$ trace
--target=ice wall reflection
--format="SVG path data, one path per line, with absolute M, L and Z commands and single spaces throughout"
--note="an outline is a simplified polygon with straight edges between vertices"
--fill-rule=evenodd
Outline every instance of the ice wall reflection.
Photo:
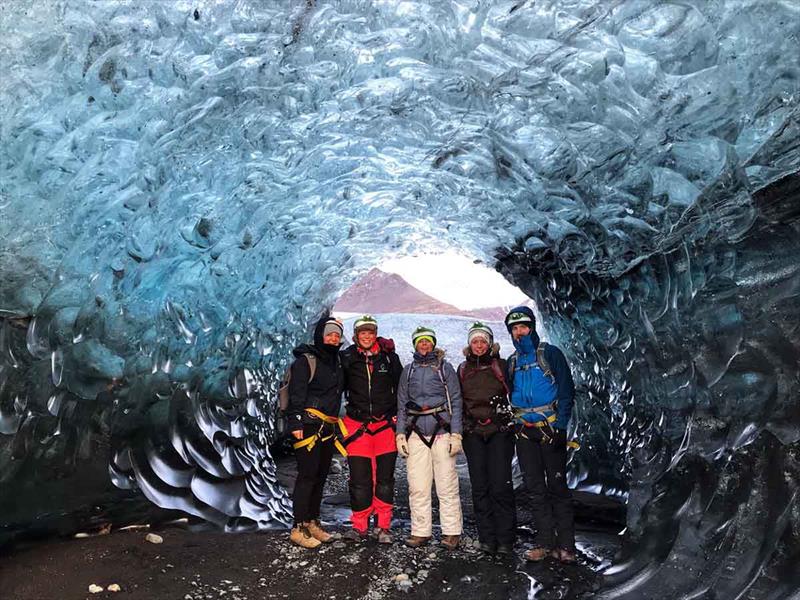
M 275 375 L 312 318 L 355 276 L 387 255 L 451 245 L 493 263 L 538 300 L 580 371 L 583 449 L 575 456 L 572 477 L 583 486 L 629 492 L 629 551 L 609 579 L 617 595 L 650 593 L 666 580 L 673 596 L 767 588 L 778 598 L 794 583 L 787 568 L 797 556 L 798 226 L 796 173 L 800 167 L 798 9 L 793 2 L 319 2 L 16 2 L 0 8 L 2 175 L 0 183 L 0 512 L 6 534 L 80 508 L 139 496 L 231 528 L 279 525 L 289 514 L 267 449 Z

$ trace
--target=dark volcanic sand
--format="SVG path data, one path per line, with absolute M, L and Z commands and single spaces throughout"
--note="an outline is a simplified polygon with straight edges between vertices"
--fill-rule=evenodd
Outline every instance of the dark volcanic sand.
M 619 507 L 584 496 L 579 497 L 578 546 L 584 551 L 577 565 L 564 566 L 550 559 L 538 564 L 525 563 L 519 556 L 531 543 L 526 520 L 524 494 L 519 498 L 521 529 L 514 559 L 484 558 L 471 544 L 475 533 L 464 465 L 460 465 L 465 521 L 465 543 L 453 553 L 433 544 L 423 549 L 405 548 L 400 541 L 408 532 L 408 513 L 404 463 L 398 462 L 395 544 L 387 547 L 371 542 L 351 546 L 339 541 L 309 552 L 289 544 L 287 531 L 232 534 L 184 525 L 160 529 L 163 544 L 153 544 L 145 540 L 146 530 L 113 531 L 110 535 L 18 545 L 0 557 L 0 596 L 5 600 L 29 600 L 103 598 L 202 600 L 209 599 L 333 598 L 338 599 L 424 598 L 501 599 L 534 598 L 541 599 L 591 597 L 599 585 L 598 566 L 609 561 L 616 550 L 617 539 L 607 515 L 620 516 Z M 323 517 L 339 521 L 346 513 L 346 468 L 330 477 Z M 122 587 L 120 592 L 89 593 L 90 583 L 107 588 L 113 582 Z M 289 484 L 292 477 L 292 460 L 281 464 L 281 474 Z M 395 577 L 406 572 L 412 585 L 404 589 Z M 584 517 L 599 516 L 591 522 Z M 341 524 L 331 529 L 342 531 Z

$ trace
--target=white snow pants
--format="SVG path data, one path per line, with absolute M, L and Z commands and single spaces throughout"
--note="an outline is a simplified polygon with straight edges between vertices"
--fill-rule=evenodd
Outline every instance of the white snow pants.
M 431 488 L 434 481 L 439 503 L 440 522 L 442 535 L 462 535 L 462 514 L 459 491 L 459 484 L 456 468 L 456 457 L 449 456 L 449 434 L 437 435 L 430 449 L 415 432 L 408 437 L 409 455 L 407 462 L 407 474 L 409 489 L 409 501 L 411 517 L 411 535 L 422 537 L 432 537 L 432 503 Z

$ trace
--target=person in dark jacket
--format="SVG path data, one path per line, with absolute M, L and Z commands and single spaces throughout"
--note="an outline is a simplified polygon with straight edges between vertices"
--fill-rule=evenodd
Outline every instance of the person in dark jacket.
M 462 530 L 462 514 L 456 465 L 456 456 L 462 449 L 462 401 L 457 374 L 449 362 L 444 359 L 444 350 L 436 348 L 436 335 L 432 329 L 421 326 L 412 333 L 412 342 L 415 349 L 412 363 L 404 368 L 398 391 L 397 446 L 400 454 L 407 459 L 407 472 L 411 518 L 411 534 L 405 544 L 411 547 L 418 547 L 428 543 L 432 536 L 431 488 L 434 481 L 439 502 L 439 512 L 442 534 L 441 545 L 452 550 L 458 546 Z
M 343 328 L 341 322 L 325 315 L 316 324 L 313 344 L 303 344 L 293 351 L 295 359 L 291 367 L 289 386 L 289 404 L 287 415 L 289 428 L 296 441 L 294 445 L 298 468 L 298 473 L 293 495 L 294 526 L 289 537 L 292 542 L 305 548 L 317 548 L 321 543 L 331 541 L 332 536 L 321 528 L 319 517 L 322 493 L 331 464 L 344 382 L 344 378 L 339 356 L 339 349 Z
M 465 360 L 458 369 L 464 408 L 464 428 L 463 447 L 467 458 L 475 513 L 481 550 L 488 554 L 512 555 L 516 526 L 516 515 L 512 473 L 512 462 L 514 454 L 514 435 L 510 425 L 510 414 L 505 377 L 507 362 L 499 357 L 499 345 L 495 344 L 491 328 L 480 322 L 475 322 L 468 331 L 468 345 L 464 350 Z
M 574 383 L 569 367 L 561 350 L 555 346 L 541 342 L 535 328 L 535 315 L 529 307 L 521 306 L 511 310 L 505 318 L 505 324 L 512 337 L 516 352 L 508 360 L 507 380 L 510 390 L 511 405 L 515 415 L 517 436 L 516 449 L 526 486 L 532 495 L 534 523 L 536 527 L 535 546 L 524 555 L 528 561 L 539 561 L 551 555 L 564 562 L 575 562 L 574 517 L 571 493 L 567 484 L 567 429 L 571 416 L 574 399 Z
M 364 315 L 354 321 L 354 343 L 341 353 L 347 401 L 343 423 L 347 433 L 344 442 L 347 452 L 350 475 L 349 486 L 352 514 L 352 528 L 343 534 L 345 541 L 362 541 L 366 539 L 371 515 L 376 513 L 377 525 L 373 533 L 379 543 L 389 544 L 393 541 L 390 533 L 394 495 L 394 474 L 397 455 L 394 429 L 396 414 L 397 392 L 402 366 L 392 340 L 379 337 L 377 321 L 371 315 Z

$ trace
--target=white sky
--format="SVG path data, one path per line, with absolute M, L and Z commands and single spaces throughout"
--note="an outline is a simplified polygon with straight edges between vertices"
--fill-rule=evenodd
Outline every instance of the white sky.
M 497 272 L 482 264 L 474 264 L 472 259 L 452 252 L 433 255 L 411 256 L 386 261 L 377 267 L 384 271 L 398 274 L 415 287 L 441 301 L 463 309 L 512 305 L 520 304 L 528 300 L 527 296 L 507 281 Z

